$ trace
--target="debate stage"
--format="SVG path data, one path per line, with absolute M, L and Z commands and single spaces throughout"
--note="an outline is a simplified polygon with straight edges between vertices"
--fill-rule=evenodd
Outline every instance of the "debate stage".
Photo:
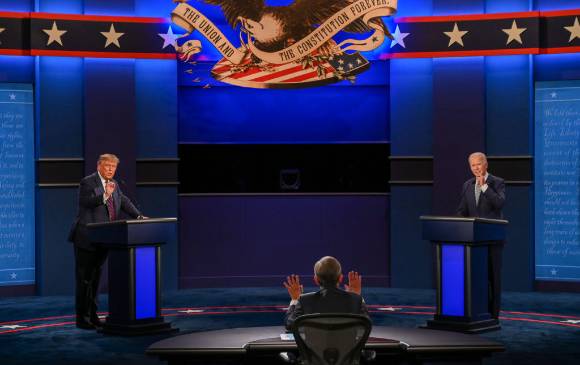
M 177 335 L 161 334 L 131 337 L 108 336 L 97 332 L 77 329 L 74 325 L 74 296 L 24 297 L 0 300 L 0 357 L 2 364 L 29 365 L 81 364 L 86 365 L 167 365 L 158 355 L 145 355 L 148 348 L 161 341 L 237 328 L 275 328 L 271 333 L 262 332 L 256 339 L 277 338 L 283 329 L 284 313 L 288 303 L 288 295 L 283 287 L 275 288 L 221 288 L 181 290 L 165 294 L 162 315 L 172 326 L 181 330 Z M 500 316 L 501 330 L 468 337 L 472 339 L 482 338 L 506 347 L 504 352 L 490 352 L 491 356 L 483 358 L 484 365 L 539 364 L 577 365 L 580 355 L 580 293 L 526 293 L 504 292 L 503 310 Z M 410 359 L 415 356 L 427 361 L 426 354 L 436 354 L 436 349 L 428 347 L 430 343 L 418 337 L 411 338 L 405 332 L 425 335 L 433 332 L 416 328 L 434 317 L 435 290 L 370 288 L 363 289 L 375 331 L 372 337 L 392 339 L 410 346 L 398 348 L 399 344 L 387 344 L 379 358 L 391 361 Z M 245 351 L 240 347 L 250 340 L 244 337 L 231 352 Z M 396 334 L 381 335 L 376 331 L 380 328 L 396 330 Z M 101 296 L 101 306 L 105 311 L 108 307 L 107 296 Z M 449 338 L 435 338 L 426 340 L 444 344 Z M 250 347 L 252 352 L 257 349 L 257 343 Z M 461 351 L 456 342 L 454 351 Z M 447 347 L 439 351 L 450 353 Z M 103 318 L 108 313 L 101 311 Z

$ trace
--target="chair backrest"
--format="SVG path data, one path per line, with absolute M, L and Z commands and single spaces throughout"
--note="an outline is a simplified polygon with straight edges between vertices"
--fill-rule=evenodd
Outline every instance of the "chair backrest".
M 294 323 L 293 332 L 299 351 L 301 363 L 305 365 L 354 365 L 359 364 L 361 352 L 369 336 L 372 325 L 370 319 L 364 315 L 335 313 L 333 314 L 311 314 L 298 317 Z

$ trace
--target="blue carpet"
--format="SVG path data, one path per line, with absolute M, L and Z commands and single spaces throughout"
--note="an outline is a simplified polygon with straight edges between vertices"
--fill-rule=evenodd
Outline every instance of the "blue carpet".
M 155 358 L 145 356 L 144 351 L 151 344 L 168 336 L 119 337 L 105 336 L 92 331 L 79 330 L 74 327 L 74 302 L 72 297 L 29 297 L 0 299 L 0 364 L 163 364 Z M 485 359 L 485 364 L 580 364 L 580 294 L 558 293 L 504 293 L 501 318 L 502 330 L 481 335 L 506 345 L 507 351 Z M 289 302 L 284 288 L 242 288 L 238 289 L 203 289 L 179 291 L 166 294 L 164 298 L 163 313 L 169 321 L 183 333 L 240 327 L 281 325 L 284 317 L 283 309 Z M 435 294 L 433 290 L 414 290 L 366 288 L 363 294 L 370 308 L 373 324 L 400 327 L 416 327 L 423 324 L 432 317 Z M 107 309 L 105 295 L 101 299 L 101 308 Z

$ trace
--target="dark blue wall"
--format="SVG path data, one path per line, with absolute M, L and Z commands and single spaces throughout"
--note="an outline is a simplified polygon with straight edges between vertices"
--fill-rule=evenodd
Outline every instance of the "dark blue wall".
M 394 156 L 426 156 L 434 158 L 434 184 L 406 184 L 392 188 L 391 207 L 392 226 L 401 229 L 391 230 L 392 285 L 398 287 L 432 287 L 432 252 L 424 247 L 424 243 L 416 233 L 419 229 L 418 218 L 420 214 L 450 214 L 457 203 L 461 182 L 470 175 L 466 160 L 469 152 L 481 149 L 491 157 L 533 156 L 533 81 L 580 79 L 580 57 L 576 55 L 543 55 L 530 56 L 475 57 L 454 59 L 433 59 L 395 60 L 391 61 L 391 149 Z M 511 221 L 504 256 L 503 282 L 505 290 L 533 290 L 533 187 L 529 184 L 508 184 L 505 216 Z M 496 0 L 492 1 L 410 0 L 401 2 L 399 16 L 425 16 L 469 13 L 473 14 L 578 8 L 578 2 L 560 1 Z M 403 263 L 413 261 L 420 263 L 414 266 L 412 274 Z M 492 162 L 490 172 L 495 170 Z
M 99 124 L 122 114 L 129 121 L 117 130 L 132 143 L 121 144 L 121 173 L 131 186 L 136 179 L 135 159 L 176 158 L 178 141 L 209 143 L 266 143 L 391 141 L 391 155 L 401 157 L 423 156 L 434 157 L 433 183 L 393 185 L 390 198 L 380 197 L 381 203 L 367 206 L 368 197 L 335 199 L 333 208 L 319 208 L 329 198 L 272 198 L 265 208 L 257 197 L 200 198 L 178 197 L 174 186 L 140 186 L 131 193 L 149 216 L 176 216 L 181 209 L 181 246 L 186 250 L 180 261 L 182 282 L 189 286 L 197 277 L 221 275 L 215 268 L 194 267 L 196 244 L 221 244 L 224 255 L 255 242 L 265 250 L 273 239 L 291 245 L 298 241 L 310 255 L 295 266 L 284 266 L 273 275 L 276 279 L 294 267 L 306 274 L 316 256 L 332 252 L 330 242 L 341 241 L 336 254 L 349 266 L 386 280 L 396 287 L 430 288 L 433 284 L 433 259 L 431 247 L 419 237 L 418 215 L 449 212 L 456 202 L 457 188 L 469 173 L 465 159 L 471 150 L 481 149 L 493 157 L 531 156 L 533 152 L 533 82 L 580 79 L 580 54 L 558 55 L 480 57 L 456 59 L 414 59 L 373 62 L 372 69 L 353 86 L 347 84 L 309 90 L 268 92 L 221 86 L 205 89 L 193 82 L 174 61 L 126 60 L 99 60 L 52 57 L 0 56 L 0 82 L 31 83 L 35 86 L 37 158 L 84 159 L 86 171 L 92 171 L 100 144 L 88 131 L 99 130 Z M 65 239 L 76 210 L 76 190 L 75 186 L 38 187 L 37 192 L 37 264 L 38 294 L 70 294 L 73 288 L 72 249 Z M 508 184 L 505 214 L 511 223 L 504 258 L 504 289 L 525 291 L 533 289 L 533 190 L 529 184 Z M 2 0 L 0 10 L 113 15 L 167 16 L 175 5 L 169 0 L 106 0 L 36 1 Z M 399 16 L 415 16 L 569 9 L 580 7 L 577 1 L 563 0 L 406 0 L 400 2 Z M 164 288 L 178 287 L 178 235 L 164 249 Z M 121 70 L 125 83 L 118 83 L 114 94 L 107 95 L 106 85 L 98 79 L 112 77 L 112 69 Z M 373 253 L 351 260 L 347 254 L 363 241 Z M 319 222 L 317 227 L 340 227 L 339 235 L 323 235 L 312 226 L 312 221 Z M 102 97 L 121 96 L 125 104 L 104 103 Z M 240 225 L 236 211 L 250 223 L 253 230 Z M 314 250 L 309 251 L 312 237 L 321 238 Z M 368 214 L 366 223 L 357 221 L 357 213 Z M 232 233 L 252 233 L 256 241 Z M 464 93 L 460 80 L 471 79 Z M 216 7 L 207 6 L 215 15 L 220 16 Z M 229 225 L 224 225 L 223 217 L 229 217 Z M 295 213 L 299 211 L 308 213 L 303 217 Z
M 320 195 L 316 194 L 302 195 L 288 195 L 250 196 L 214 195 L 210 196 L 194 195 L 180 197 L 180 242 L 180 287 L 281 286 L 287 275 L 294 273 L 301 276 L 305 285 L 310 285 L 313 272 L 313 264 L 322 256 L 331 255 L 340 259 L 344 271 L 357 270 L 363 275 L 365 286 L 387 286 L 389 281 L 389 265 L 387 244 L 389 200 L 386 194 L 368 195 Z
M 95 171 L 96 155 L 107 152 L 118 153 L 122 161 L 118 175 L 125 180 L 129 193 L 149 216 L 177 216 L 177 190 L 175 186 L 162 186 L 148 185 L 135 191 L 136 159 L 177 158 L 177 62 L 152 60 L 113 60 L 58 57 L 46 57 L 0 56 L 0 82 L 32 83 L 35 89 L 36 117 L 36 155 L 39 162 L 57 158 L 67 161 L 84 160 L 86 173 Z M 74 290 L 74 263 L 72 245 L 65 240 L 76 213 L 77 187 L 65 184 L 37 187 L 37 236 L 37 293 L 42 295 L 71 294 Z M 37 11 L 59 13 L 167 17 L 175 5 L 171 1 L 154 0 L 76 0 L 64 1 L 42 0 L 33 1 L 8 0 L 0 2 L 0 11 Z M 163 250 L 163 284 L 165 289 L 175 289 L 177 285 L 177 231 Z

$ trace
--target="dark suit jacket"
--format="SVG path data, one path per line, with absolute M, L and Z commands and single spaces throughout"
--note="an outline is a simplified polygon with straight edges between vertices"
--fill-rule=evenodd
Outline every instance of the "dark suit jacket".
M 338 288 L 323 288 L 316 292 L 302 294 L 298 300 L 298 304 L 290 306 L 286 314 L 286 329 L 291 330 L 295 320 L 301 315 L 319 313 L 335 313 L 362 314 L 368 316 L 368 312 L 365 303 L 360 295 L 342 290 Z
M 88 231 L 85 224 L 110 221 L 107 208 L 103 201 L 104 188 L 97 171 L 81 180 L 79 190 L 78 213 L 69 234 L 68 240 L 72 242 L 78 247 L 89 250 L 95 250 L 95 247 L 88 241 Z M 139 211 L 123 193 L 114 179 L 113 181 L 117 186 L 112 196 L 115 204 L 116 216 L 119 217 L 122 211 L 132 218 L 136 218 L 142 214 Z
M 475 217 L 497 219 L 503 219 L 503 213 L 502 211 L 505 200 L 505 183 L 503 179 L 489 174 L 488 178 L 486 181 L 488 187 L 485 193 L 481 193 L 477 207 L 475 201 L 475 177 L 470 179 L 464 183 L 462 190 L 461 200 L 457 209 L 457 215 L 467 217 Z

